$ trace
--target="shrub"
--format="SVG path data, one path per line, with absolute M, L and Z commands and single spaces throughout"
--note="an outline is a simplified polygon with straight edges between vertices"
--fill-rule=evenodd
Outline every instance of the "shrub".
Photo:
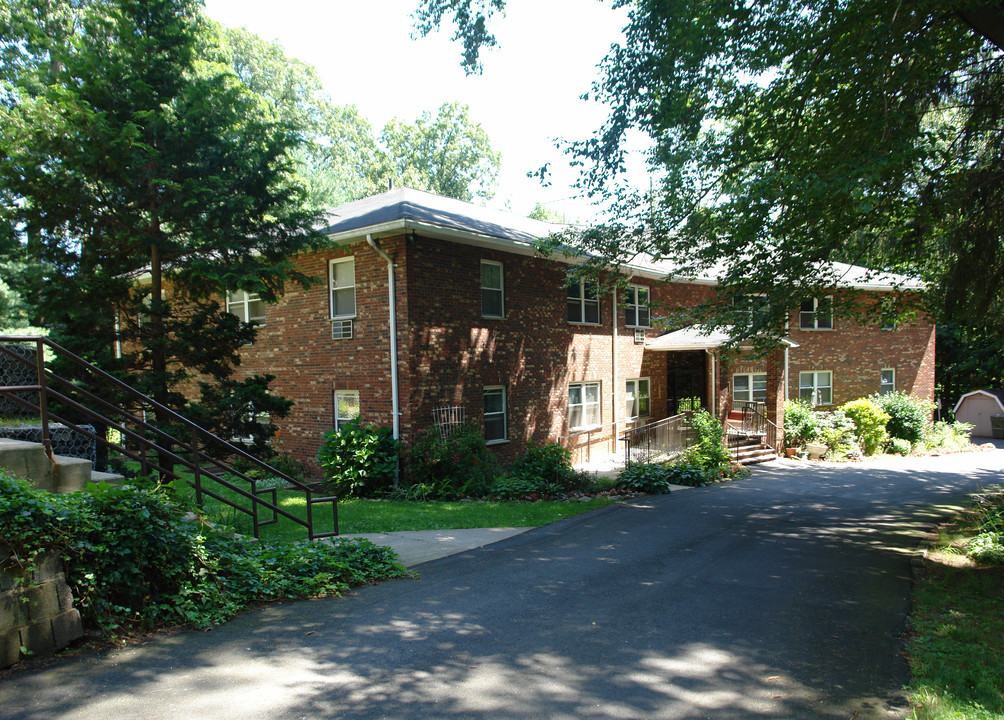
M 528 443 L 524 454 L 507 468 L 503 476 L 495 480 L 490 489 L 491 496 L 506 499 L 517 499 L 541 497 L 559 497 L 586 489 L 594 479 L 588 473 L 575 471 L 571 466 L 571 451 L 555 442 L 539 445 L 532 442 Z
M 903 392 L 898 391 L 890 393 L 872 395 L 871 399 L 884 411 L 890 416 L 886 429 L 890 437 L 905 440 L 912 444 L 918 443 L 922 438 L 925 426 L 934 407 L 932 402 L 916 398 Z
M 81 492 L 57 496 L 31 487 L 25 480 L 11 477 L 0 470 L 0 542 L 9 546 L 13 557 L 29 569 L 40 552 L 54 550 L 62 556 L 69 585 L 86 624 L 107 631 L 163 625 L 189 624 L 203 627 L 226 620 L 255 600 L 339 593 L 347 586 L 405 574 L 388 549 L 362 542 L 268 544 L 227 534 L 199 520 L 189 522 L 164 490 L 91 484 Z
M 713 475 L 719 475 L 728 471 L 731 465 L 732 457 L 724 443 L 722 423 L 707 411 L 702 409 L 694 413 L 691 417 L 691 422 L 695 435 L 695 441 L 685 454 L 687 458 L 686 464 L 693 464 L 698 466 L 707 473 Z
M 960 422 L 949 423 L 942 420 L 925 426 L 922 442 L 926 449 L 957 450 L 969 447 L 971 443 L 971 435 L 974 425 Z
M 352 496 L 371 497 L 393 485 L 398 457 L 399 443 L 392 438 L 390 429 L 376 427 L 371 424 L 364 424 L 357 418 L 350 421 L 337 430 L 330 431 L 325 435 L 319 454 L 319 462 L 331 489 L 340 497 Z
M 788 447 L 802 447 L 808 442 L 815 440 L 820 437 L 820 413 L 816 412 L 811 404 L 800 400 L 789 400 L 784 402 L 784 426 L 785 442 Z
M 408 451 L 407 473 L 402 483 L 402 496 L 411 499 L 432 500 L 436 499 L 449 500 L 467 496 L 480 496 L 486 493 L 497 476 L 501 474 L 498 462 L 494 455 L 488 448 L 480 428 L 471 422 L 454 431 L 447 439 L 440 438 L 438 426 L 429 427 L 420 432 Z
M 820 413 L 819 440 L 828 447 L 827 454 L 832 458 L 843 456 L 857 448 L 858 442 L 853 421 L 840 409 L 829 413 Z
M 888 436 L 886 429 L 890 416 L 885 412 L 872 400 L 868 398 L 862 398 L 845 404 L 839 409 L 853 422 L 855 431 L 861 443 L 863 452 L 867 455 L 876 454 L 883 446 Z
M 900 438 L 890 438 L 885 447 L 885 450 L 890 453 L 906 456 L 910 454 L 912 450 L 912 444 L 907 440 Z
M 656 463 L 631 463 L 621 473 L 618 479 L 618 487 L 626 491 L 650 494 L 662 494 L 669 493 L 672 482 L 669 478 L 673 473 L 674 468 Z M 697 472 L 703 479 L 703 475 L 698 467 Z

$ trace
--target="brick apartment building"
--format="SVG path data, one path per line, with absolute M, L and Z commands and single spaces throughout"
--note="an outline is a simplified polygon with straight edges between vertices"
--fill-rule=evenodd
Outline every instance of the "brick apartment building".
M 628 267 L 630 288 L 619 304 L 611 294 L 598 296 L 588 282 L 567 283 L 565 264 L 540 257 L 532 244 L 557 226 L 405 188 L 342 205 L 329 215 L 331 248 L 301 256 L 300 268 L 309 275 L 328 278 L 323 285 L 289 291 L 278 305 L 266 306 L 255 296 L 237 290 L 227 297 L 229 311 L 261 324 L 257 342 L 243 351 L 243 371 L 274 373 L 273 390 L 297 403 L 280 426 L 279 444 L 300 459 L 312 464 L 324 432 L 356 415 L 379 426 L 393 427 L 403 442 L 434 422 L 434 412 L 453 409 L 484 428 L 486 438 L 505 461 L 521 452 L 527 441 L 559 441 L 576 450 L 576 459 L 616 451 L 618 435 L 635 425 L 674 414 L 682 398 L 696 398 L 724 418 L 737 400 L 764 400 L 768 417 L 780 424 L 783 398 L 804 396 L 825 407 L 891 388 L 934 399 L 934 326 L 926 322 L 892 328 L 842 323 L 821 310 L 825 299 L 813 299 L 792 312 L 788 337 L 767 360 L 725 362 L 717 350 L 727 338 L 685 330 L 662 334 L 653 325 L 652 311 L 693 305 L 714 292 L 714 281 L 666 282 L 667 270 L 656 265 Z M 847 265 L 841 292 L 889 293 L 893 286 Z

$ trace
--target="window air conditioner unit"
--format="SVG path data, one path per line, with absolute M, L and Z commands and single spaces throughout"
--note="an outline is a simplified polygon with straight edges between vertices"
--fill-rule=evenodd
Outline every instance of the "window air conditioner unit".
M 337 320 L 332 322 L 332 340 L 338 340 L 351 339 L 353 336 L 353 320 Z

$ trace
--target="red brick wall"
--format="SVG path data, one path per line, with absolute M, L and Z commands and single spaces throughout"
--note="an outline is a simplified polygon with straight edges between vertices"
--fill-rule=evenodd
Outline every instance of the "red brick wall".
M 521 453 L 526 441 L 562 441 L 577 449 L 576 461 L 586 460 L 585 441 L 591 439 L 593 456 L 622 449 L 612 440 L 631 425 L 623 421 L 625 379 L 650 378 L 652 420 L 666 416 L 667 355 L 634 343 L 634 329 L 626 327 L 624 309 L 617 311 L 617 378 L 613 376 L 612 296 L 600 297 L 600 325 L 569 324 L 566 319 L 564 267 L 549 260 L 429 238 L 400 236 L 379 241 L 396 263 L 401 436 L 404 441 L 432 423 L 432 410 L 441 406 L 463 406 L 470 421 L 482 422 L 484 386 L 506 386 L 509 442 L 493 447 L 504 462 Z M 363 241 L 301 256 L 300 269 L 322 281 L 306 291 L 292 286 L 279 304 L 269 307 L 256 344 L 243 353 L 242 372 L 275 374 L 274 392 L 296 401 L 290 416 L 280 423 L 280 447 L 312 466 L 322 438 L 333 424 L 332 390 L 359 390 L 362 418 L 381 426 L 392 426 L 387 264 Z M 875 327 L 854 328 L 838 318 L 836 331 L 799 331 L 795 312 L 790 336 L 802 345 L 790 351 L 789 393 L 797 398 L 799 370 L 833 370 L 835 405 L 877 391 L 880 368 L 897 368 L 897 387 L 923 397 L 933 397 L 934 327 L 922 322 L 889 332 Z M 352 340 L 331 340 L 327 278 L 329 259 L 354 256 L 357 312 Z M 600 382 L 602 429 L 589 435 L 568 436 L 568 382 Z M 739 359 L 728 365 L 715 364 L 719 416 L 728 411 L 732 372 L 767 370 L 769 386 L 783 397 L 783 354 L 780 350 L 765 363 Z M 655 319 L 678 307 L 694 306 L 714 291 L 709 286 L 637 279 L 636 283 L 651 288 Z M 505 319 L 481 318 L 480 260 L 503 262 Z M 616 402 L 619 425 L 612 428 Z M 776 402 L 767 412 L 778 417 Z
M 880 370 L 890 368 L 895 369 L 896 389 L 924 399 L 934 400 L 935 326 L 925 320 L 897 326 L 894 330 L 884 330 L 876 323 L 858 322 L 837 316 L 833 319 L 834 330 L 800 330 L 798 313 L 794 312 L 791 317 L 788 336 L 801 345 L 789 351 L 789 398 L 798 398 L 800 371 L 833 371 L 833 405 L 838 406 L 852 400 L 879 392 Z

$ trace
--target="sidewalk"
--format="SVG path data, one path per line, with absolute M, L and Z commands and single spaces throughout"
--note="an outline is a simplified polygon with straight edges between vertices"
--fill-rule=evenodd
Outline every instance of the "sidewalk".
M 402 564 L 409 568 L 419 564 L 476 548 L 503 540 L 531 529 L 531 527 L 519 527 L 515 528 L 483 528 L 448 530 L 404 531 L 400 532 L 338 535 L 339 538 L 364 538 L 379 546 L 389 546 L 399 557 Z

